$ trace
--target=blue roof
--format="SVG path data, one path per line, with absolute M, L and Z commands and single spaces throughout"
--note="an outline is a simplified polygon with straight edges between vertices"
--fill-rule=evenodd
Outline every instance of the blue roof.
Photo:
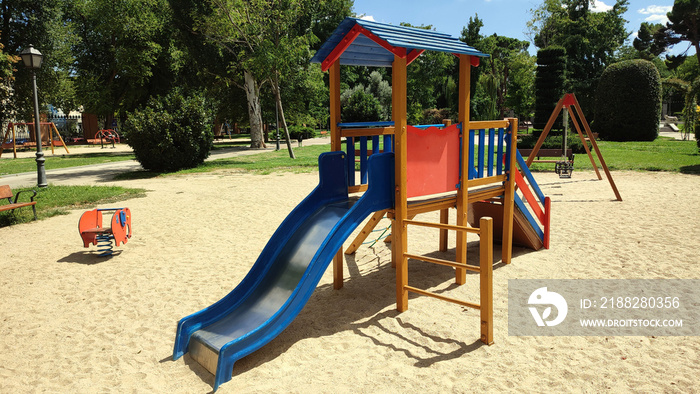
M 456 38 L 448 34 L 422 29 L 401 26 L 397 26 L 348 17 L 343 20 L 330 37 L 321 47 L 310 62 L 322 63 L 334 50 L 348 33 L 357 25 L 369 32 L 393 47 L 406 49 L 406 54 L 414 50 L 426 50 L 485 57 L 490 56 L 479 51 Z M 364 34 L 360 34 L 340 56 L 340 65 L 356 65 L 382 67 L 391 67 L 395 55 Z

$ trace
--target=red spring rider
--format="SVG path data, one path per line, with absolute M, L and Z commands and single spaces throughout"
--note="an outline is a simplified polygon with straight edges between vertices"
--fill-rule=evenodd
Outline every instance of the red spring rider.
M 84 243 L 84 247 L 89 247 L 90 242 L 98 247 L 99 256 L 104 257 L 108 257 L 113 255 L 113 248 L 112 241 L 113 239 L 118 247 L 120 243 L 125 244 L 132 235 L 131 222 L 131 214 L 129 208 L 111 208 L 107 209 L 96 209 L 84 212 L 79 221 L 79 231 Z M 103 227 L 102 211 L 114 211 L 111 221 L 111 227 Z

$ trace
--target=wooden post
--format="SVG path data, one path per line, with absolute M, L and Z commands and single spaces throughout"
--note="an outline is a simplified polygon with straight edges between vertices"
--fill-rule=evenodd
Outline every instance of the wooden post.
M 489 217 L 483 217 L 480 220 L 480 304 L 481 329 L 481 341 L 488 345 L 493 344 L 493 333 L 494 329 L 493 324 L 493 220 Z
M 340 61 L 336 60 L 331 66 L 329 70 L 330 102 L 330 115 L 331 151 L 338 151 L 342 150 L 340 131 L 338 125 L 341 121 L 341 113 L 340 92 L 341 88 L 340 83 Z
M 331 66 L 329 70 L 330 110 L 331 151 L 342 151 L 342 146 L 340 132 L 338 125 L 341 121 L 340 86 L 340 63 L 337 59 Z M 341 289 L 343 286 L 343 256 L 342 247 L 334 257 L 333 262 L 333 275 L 334 289 Z
M 344 277 L 343 269 L 343 265 L 344 259 L 342 251 L 342 246 L 333 259 L 333 283 L 334 289 L 338 290 L 343 287 L 343 275 Z
M 517 118 L 509 118 L 511 132 L 510 145 L 510 150 L 511 154 L 508 158 L 510 171 L 505 185 L 505 191 L 503 203 L 502 245 L 502 261 L 507 264 L 510 264 L 512 255 L 513 221 L 514 211 L 515 187 L 515 171 L 518 171 L 516 164 L 517 136 L 518 122 Z M 484 242 L 483 239 L 479 242 Z
M 393 231 L 392 248 L 396 265 L 396 274 L 397 310 L 403 313 L 408 307 L 408 292 L 405 288 L 408 284 L 408 270 L 406 254 L 407 250 L 407 241 L 406 226 L 404 222 L 407 218 L 407 194 L 406 190 L 407 172 L 407 60 L 395 55 L 392 67 L 392 117 L 395 127 L 394 144 L 395 166 L 395 210 Z
M 443 252 L 447 251 L 448 245 L 448 229 L 439 229 L 439 251 Z M 447 224 L 449 223 L 449 209 L 441 209 L 440 212 L 440 223 Z
M 468 163 L 469 141 L 470 100 L 471 56 L 461 54 L 459 57 L 459 89 L 458 106 L 459 110 L 458 119 L 462 126 L 462 147 L 461 170 L 462 177 L 458 191 L 456 207 L 457 213 L 456 224 L 459 226 L 466 226 L 468 217 L 468 181 L 469 167 L 472 163 Z M 456 262 L 463 264 L 467 264 L 467 233 L 460 231 L 456 235 Z M 461 268 L 457 268 L 455 274 L 455 282 L 460 285 L 466 283 L 466 270 Z

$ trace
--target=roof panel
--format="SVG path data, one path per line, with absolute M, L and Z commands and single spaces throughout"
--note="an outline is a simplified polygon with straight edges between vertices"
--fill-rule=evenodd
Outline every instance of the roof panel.
M 390 45 L 399 48 L 406 48 L 408 52 L 412 49 L 435 51 L 484 57 L 489 56 L 464 43 L 458 39 L 447 34 L 429 30 L 385 24 L 353 18 L 346 18 L 339 25 L 333 33 L 317 52 L 311 61 L 319 64 L 328 57 L 352 28 L 357 25 L 365 29 Z M 390 66 L 393 61 L 393 54 L 377 43 L 361 34 L 349 46 L 340 56 L 340 64 L 348 64 L 372 66 Z

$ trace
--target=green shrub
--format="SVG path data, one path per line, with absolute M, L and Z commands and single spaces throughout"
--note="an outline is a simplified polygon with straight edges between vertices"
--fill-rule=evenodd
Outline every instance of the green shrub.
M 657 138 L 661 107 L 661 96 L 662 92 L 659 72 L 652 62 L 637 59 L 619 62 L 607 67 L 600 79 L 596 94 L 595 113 L 595 119 L 592 125 L 594 132 L 598 132 L 601 139 L 616 141 L 652 141 Z
M 213 144 L 212 119 L 205 109 L 204 99 L 198 95 L 185 96 L 178 90 L 165 96 L 151 99 L 144 109 L 132 113 L 124 126 L 125 133 L 137 159 L 146 170 L 164 172 L 171 172 L 200 165 L 208 157 Z
M 288 126 L 289 135 L 291 140 L 299 140 L 300 138 L 304 140 L 316 137 L 315 136 L 315 132 L 313 128 L 306 126 L 298 126 Z M 281 130 L 281 136 L 283 130 Z
M 343 122 L 367 122 L 378 121 L 383 118 L 383 110 L 379 100 L 369 93 L 365 92 L 364 88 L 359 85 L 362 88 L 355 89 L 352 93 L 342 105 L 341 112 L 341 117 Z

